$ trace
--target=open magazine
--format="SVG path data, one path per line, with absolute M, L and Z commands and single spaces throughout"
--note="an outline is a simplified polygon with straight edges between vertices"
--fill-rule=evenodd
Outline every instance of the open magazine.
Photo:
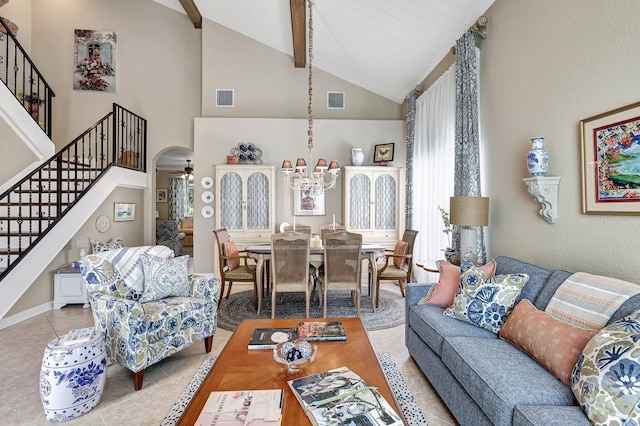
M 403 425 L 402 420 L 376 388 L 367 386 L 359 376 L 346 367 L 341 367 L 332 370 L 288 381 L 290 387 L 311 421 L 315 425 L 381 425 L 388 426 Z
M 211 392 L 196 422 L 196 426 L 277 426 L 281 424 L 283 403 L 283 390 L 278 388 L 273 390 L 226 391 Z

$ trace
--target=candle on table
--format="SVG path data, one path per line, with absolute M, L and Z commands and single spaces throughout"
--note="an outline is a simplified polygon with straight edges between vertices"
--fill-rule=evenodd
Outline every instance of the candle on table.
M 294 215 L 293 222 L 293 230 L 295 233 L 296 227 L 296 219 Z
M 333 214 L 333 231 L 335 231 L 335 214 Z

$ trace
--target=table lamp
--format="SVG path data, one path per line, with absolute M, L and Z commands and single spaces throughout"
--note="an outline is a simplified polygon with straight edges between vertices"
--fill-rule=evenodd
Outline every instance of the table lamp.
M 488 225 L 489 197 L 470 197 L 450 197 L 450 223 L 461 227 L 460 238 L 460 259 L 468 258 L 475 262 L 477 258 L 476 248 L 477 234 L 475 227 Z

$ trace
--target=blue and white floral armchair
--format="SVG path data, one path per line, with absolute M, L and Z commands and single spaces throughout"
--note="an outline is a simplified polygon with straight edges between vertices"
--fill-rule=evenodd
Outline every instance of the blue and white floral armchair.
M 219 279 L 206 276 L 189 276 L 187 270 L 188 256 L 173 257 L 173 251 L 165 246 L 145 246 L 141 247 L 128 247 L 86 256 L 81 261 L 82 274 L 89 292 L 95 326 L 105 337 L 107 355 L 110 359 L 133 372 L 135 391 L 142 388 L 144 369 L 189 346 L 196 341 L 204 339 L 206 353 L 210 352 L 217 323 Z M 179 282 L 183 289 L 177 290 Z

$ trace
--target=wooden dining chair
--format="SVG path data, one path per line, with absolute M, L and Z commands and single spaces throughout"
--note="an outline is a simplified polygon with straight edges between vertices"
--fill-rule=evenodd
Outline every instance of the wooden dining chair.
M 413 249 L 418 230 L 406 229 L 401 240 L 396 243 L 393 251 L 387 250 L 384 252 L 382 261 L 379 261 L 377 265 L 377 280 L 378 284 L 376 287 L 376 309 L 378 306 L 380 284 L 381 280 L 385 280 L 398 281 L 402 296 L 405 297 L 404 284 L 411 281 Z
M 361 260 L 362 240 L 362 235 L 344 231 L 325 234 L 323 239 L 324 251 L 324 263 L 319 275 L 319 301 L 321 291 L 323 295 L 323 302 L 320 300 L 320 305 L 324 304 L 323 316 L 326 318 L 327 314 L 328 292 L 332 290 L 350 290 L 356 308 L 357 316 L 360 317 Z
M 293 225 L 288 224 L 282 227 L 282 232 L 295 232 L 299 233 L 304 234 L 310 237 L 312 233 L 312 227 L 309 225 L 300 224 L 296 224 L 294 229 Z M 318 268 L 319 264 L 315 264 L 311 263 L 309 266 L 309 274 L 313 284 L 314 289 L 316 288 L 317 280 Z
M 321 238 L 323 238 L 325 234 L 335 232 L 346 231 L 346 226 L 339 224 L 325 224 L 327 225 L 322 225 L 320 228 Z
M 277 294 L 287 292 L 305 292 L 306 313 L 305 318 L 309 318 L 310 300 L 311 293 L 309 275 L 310 239 L 308 235 L 295 232 L 285 232 L 272 235 L 271 240 L 272 304 L 271 319 L 275 318 Z
M 295 232 L 304 234 L 309 235 L 311 235 L 312 231 L 312 227 L 309 225 L 295 224 L 295 230 L 293 225 L 288 225 L 284 227 L 283 232 Z
M 218 249 L 218 256 L 221 284 L 220 303 L 223 299 L 225 284 L 228 280 L 229 284 L 227 292 L 226 299 L 228 299 L 234 282 L 249 282 L 253 283 L 254 291 L 254 307 L 257 311 L 258 305 L 258 301 L 256 271 L 256 265 L 248 262 L 249 257 L 245 251 L 238 251 L 237 247 L 230 237 L 226 228 L 222 228 L 213 231 L 217 241 Z

